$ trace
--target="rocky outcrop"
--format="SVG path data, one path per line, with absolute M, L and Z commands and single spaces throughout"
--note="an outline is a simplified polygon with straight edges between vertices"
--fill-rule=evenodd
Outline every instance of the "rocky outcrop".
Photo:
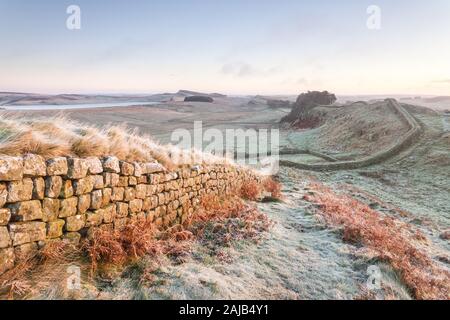
M 167 171 L 159 162 L 144 163 L 119 161 L 116 157 L 94 158 L 64 158 L 60 157 L 46 160 L 38 156 L 28 155 L 22 157 L 14 157 L 0 156 L 0 274 L 10 269 L 24 252 L 44 246 L 47 242 L 57 240 L 75 242 L 92 233 L 93 229 L 101 227 L 116 229 L 122 227 L 131 221 L 146 220 L 163 229 L 186 220 L 200 202 L 200 197 L 206 193 L 227 194 L 237 190 L 245 180 L 259 180 L 258 176 L 247 170 L 235 166 L 209 165 L 181 168 L 174 171 Z
M 286 116 L 282 118 L 281 123 L 285 122 L 293 124 L 297 122 L 304 121 L 313 121 L 310 111 L 314 108 L 320 105 L 330 105 L 334 103 L 337 99 L 335 95 L 326 91 L 321 92 L 317 91 L 308 91 L 310 92 L 300 94 L 292 107 L 291 112 Z
M 213 103 L 214 101 L 215 100 L 211 97 L 207 96 L 188 96 L 190 97 L 185 97 L 184 101 L 187 102 L 198 102 Z

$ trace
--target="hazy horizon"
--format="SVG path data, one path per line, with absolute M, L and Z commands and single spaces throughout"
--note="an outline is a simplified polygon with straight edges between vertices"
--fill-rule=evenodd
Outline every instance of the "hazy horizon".
M 0 34 L 2 46 L 0 53 L 0 91 L 52 94 L 70 93 L 81 94 L 146 94 L 172 92 L 182 89 L 240 95 L 290 95 L 309 90 L 328 90 L 341 95 L 448 95 L 450 91 L 450 41 L 450 2 L 443 0 L 430 2 L 416 1 L 348 1 L 344 3 L 328 0 L 309 2 L 293 0 L 272 1 L 258 0 L 212 2 L 203 0 L 175 1 L 132 1 L 132 5 L 118 1 L 41 1 L 37 2 L 0 0 Z M 81 30 L 66 29 L 67 7 L 73 3 L 81 7 Z M 381 8 L 381 30 L 370 30 L 366 24 L 369 15 L 365 10 L 373 3 Z

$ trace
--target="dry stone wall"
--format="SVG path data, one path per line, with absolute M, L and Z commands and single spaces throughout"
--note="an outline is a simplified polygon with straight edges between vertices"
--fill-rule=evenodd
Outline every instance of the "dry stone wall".
M 169 172 L 160 163 L 132 163 L 120 161 L 115 157 L 95 158 L 73 158 L 59 157 L 46 160 L 40 156 L 29 154 L 22 157 L 0 156 L 0 274 L 10 269 L 25 255 L 37 250 L 48 242 L 60 240 L 78 242 L 95 228 L 117 229 L 136 219 L 145 219 L 162 228 L 183 222 L 198 204 L 201 196 L 206 193 L 227 194 L 237 190 L 245 179 L 260 179 L 250 171 L 232 166 L 209 165 L 184 168 Z

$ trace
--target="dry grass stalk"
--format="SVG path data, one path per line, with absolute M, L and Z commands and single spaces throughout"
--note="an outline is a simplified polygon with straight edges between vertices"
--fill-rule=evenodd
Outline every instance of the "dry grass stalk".
M 112 126 L 98 127 L 76 122 L 59 117 L 41 119 L 37 118 L 29 119 L 23 119 L 0 117 L 0 154 L 19 156 L 29 153 L 40 155 L 46 158 L 59 156 L 76 157 L 85 157 L 92 156 L 99 157 L 115 155 L 121 160 L 130 161 L 150 162 L 157 161 L 170 170 L 184 165 L 205 164 L 232 164 L 232 160 L 193 150 L 183 150 L 171 145 L 161 145 L 149 136 L 140 134 L 136 130 L 132 130 L 124 126 Z

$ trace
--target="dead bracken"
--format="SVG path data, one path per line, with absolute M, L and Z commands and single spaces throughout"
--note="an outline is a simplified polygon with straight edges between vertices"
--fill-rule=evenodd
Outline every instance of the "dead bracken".
M 411 290 L 416 299 L 450 299 L 450 273 L 438 265 L 422 250 L 415 245 L 418 241 L 423 240 L 425 236 L 410 226 L 392 217 L 385 216 L 361 202 L 346 195 L 340 195 L 333 192 L 330 188 L 318 183 L 313 183 L 309 188 L 313 191 L 305 196 L 305 200 L 319 204 L 317 212 L 324 217 L 327 224 L 343 228 L 343 239 L 348 242 L 360 244 L 373 250 L 377 253 L 380 260 L 388 262 L 400 275 L 404 282 Z

